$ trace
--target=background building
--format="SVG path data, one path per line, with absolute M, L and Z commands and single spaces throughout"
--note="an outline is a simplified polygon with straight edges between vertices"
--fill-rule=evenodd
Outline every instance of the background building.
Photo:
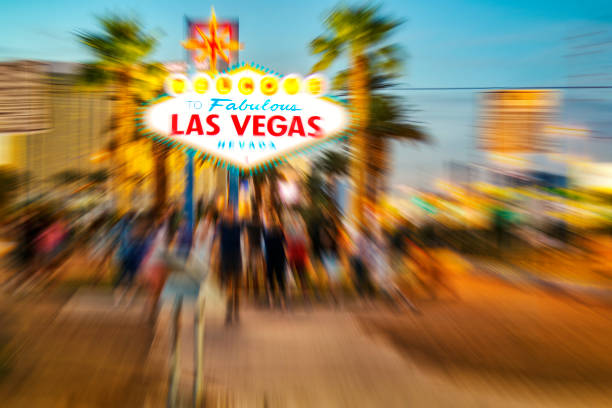
M 14 61 L 0 64 L 0 154 L 0 165 L 6 166 L 26 176 L 19 192 L 28 198 L 50 190 L 57 184 L 62 174 L 86 175 L 105 169 L 104 161 L 94 159 L 107 148 L 110 137 L 108 126 L 110 117 L 111 101 L 107 92 L 86 90 L 78 86 L 78 76 L 79 64 L 30 61 Z
M 93 175 L 108 172 L 112 167 L 108 151 L 111 138 L 110 128 L 112 103 L 112 93 L 85 87 L 79 81 L 79 63 L 29 61 L 0 62 L 0 167 L 14 171 L 23 176 L 16 199 L 24 201 L 49 192 L 56 196 L 75 190 L 70 187 L 70 180 L 80 179 L 79 187 L 86 184 L 87 178 Z M 152 204 L 155 186 L 153 178 L 153 162 L 150 140 L 143 138 L 124 145 L 123 150 L 129 185 L 111 187 L 124 189 L 132 205 L 138 208 L 146 208 Z M 201 198 L 206 202 L 225 193 L 227 173 L 222 169 L 216 169 L 207 164 L 201 166 L 196 162 L 194 200 Z M 185 183 L 185 161 L 183 152 L 171 150 L 168 154 L 166 165 L 168 176 L 168 201 L 177 203 L 182 200 Z

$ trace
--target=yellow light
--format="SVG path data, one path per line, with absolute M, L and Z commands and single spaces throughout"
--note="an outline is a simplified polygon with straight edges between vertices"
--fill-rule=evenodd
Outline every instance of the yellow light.
M 300 81 L 298 77 L 294 76 L 287 76 L 283 81 L 283 88 L 286 93 L 290 95 L 294 95 L 298 93 L 300 89 Z
M 203 94 L 207 91 L 209 87 L 209 83 L 208 79 L 202 76 L 200 76 L 194 79 L 193 85 L 195 92 L 199 94 Z
M 267 76 L 261 79 L 261 89 L 263 94 L 268 95 L 272 95 L 276 93 L 278 89 L 278 81 L 275 77 Z
M 307 92 L 313 95 L 320 95 L 324 93 L 325 89 L 325 81 L 323 77 L 319 75 L 315 74 L 310 76 L 306 80 L 306 88 Z
M 231 91 L 232 83 L 230 78 L 226 76 L 219 77 L 216 83 L 216 87 L 217 91 L 221 94 L 227 94 Z
M 182 94 L 185 90 L 186 85 L 184 79 L 180 78 L 173 78 L 171 84 L 172 91 L 176 94 Z
M 165 79 L 164 86 L 166 93 L 167 93 L 173 96 L 183 94 L 190 89 L 191 83 L 185 75 L 178 73 L 171 74 Z
M 254 87 L 255 87 L 253 79 L 249 77 L 244 77 L 239 80 L 238 85 L 239 92 L 245 95 L 249 95 L 250 94 L 254 91 Z

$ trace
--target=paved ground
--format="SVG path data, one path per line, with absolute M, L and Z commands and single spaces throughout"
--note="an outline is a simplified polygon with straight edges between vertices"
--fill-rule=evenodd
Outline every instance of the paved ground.
M 478 398 L 428 376 L 421 375 L 417 367 L 404 359 L 391 347 L 365 335 L 356 323 L 351 313 L 320 310 L 287 314 L 250 311 L 243 314 L 243 322 L 237 327 L 225 328 L 219 316 L 209 318 L 206 341 L 206 372 L 209 400 L 229 401 L 229 406 L 262 407 L 344 407 L 472 406 L 479 401 L 487 401 L 490 406 L 500 403 L 499 399 L 488 396 Z
M 25 301 L 4 297 L 1 302 L 4 337 L 9 340 L 6 350 L 9 357 L 8 370 L 0 380 L 0 399 L 2 407 L 124 407 L 163 406 L 163 399 L 157 403 L 152 403 L 148 396 L 165 387 L 167 375 L 161 364 L 158 371 L 146 364 L 151 343 L 154 337 L 154 328 L 147 324 L 140 314 L 139 299 L 132 307 L 115 307 L 112 296 L 105 292 L 79 291 L 66 302 L 67 295 L 49 295 Z M 158 394 L 165 395 L 163 390 Z
M 340 311 L 320 309 L 287 313 L 248 309 L 238 327 L 223 327 L 221 307 L 209 311 L 206 342 L 206 371 L 211 397 L 224 398 L 237 406 L 302 407 L 314 406 L 329 407 L 481 406 L 492 407 L 519 406 L 611 406 L 612 395 L 609 391 L 612 378 L 612 360 L 608 351 L 612 333 L 612 323 L 607 310 L 588 308 L 561 297 L 523 288 L 519 290 L 499 282 L 464 277 L 457 287 L 461 294 L 460 301 L 445 296 L 435 301 L 419 301 L 423 315 L 390 311 L 383 307 L 367 311 L 349 308 Z
M 419 317 L 408 315 L 396 316 L 362 315 L 359 320 L 370 332 L 384 337 L 407 357 L 421 366 L 448 378 L 469 384 L 468 378 L 492 386 L 539 395 L 548 398 L 562 389 L 564 394 L 589 401 L 605 397 L 612 401 L 612 357 L 608 351 L 612 340 L 612 316 L 609 308 L 586 305 L 560 292 L 546 293 L 533 287 L 514 287 L 482 279 L 466 280 L 457 285 L 462 296 L 460 301 L 449 298 L 421 304 L 423 315 Z
M 609 348 L 612 337 L 612 319 L 609 308 L 580 302 L 564 293 L 547 293 L 537 286 L 518 286 L 485 276 L 457 275 L 452 280 L 460 294 L 460 300 L 444 294 L 437 300 L 417 299 L 422 315 L 380 307 L 365 309 L 349 304 L 339 310 L 326 304 L 309 309 L 295 306 L 289 313 L 246 306 L 239 326 L 224 327 L 222 299 L 214 289 L 207 290 L 205 353 L 205 375 L 208 406 L 239 407 L 425 407 L 612 406 L 612 359 Z M 141 298 L 129 306 L 115 307 L 112 294 L 106 289 L 80 289 L 73 293 L 64 293 L 60 286 L 45 294 L 33 294 L 25 301 L 5 294 L 0 298 L 1 336 L 9 340 L 10 369 L 0 380 L 1 407 L 147 407 L 166 405 L 171 305 L 165 307 L 156 326 L 148 325 L 142 314 Z M 193 376 L 193 302 L 187 298 L 182 318 L 180 406 L 190 406 Z M 176 293 L 191 293 L 189 282 L 180 280 L 165 292 L 169 301 Z

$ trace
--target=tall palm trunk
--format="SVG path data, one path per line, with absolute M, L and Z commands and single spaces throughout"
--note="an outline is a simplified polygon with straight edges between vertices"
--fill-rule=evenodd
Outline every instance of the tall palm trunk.
M 168 148 L 163 144 L 152 141 L 152 154 L 154 161 L 155 188 L 154 211 L 156 215 L 161 215 L 165 208 L 167 200 L 167 170 L 166 161 L 168 153 Z
M 350 166 L 350 174 L 353 184 L 351 203 L 351 212 L 356 222 L 361 225 L 365 225 L 364 204 L 367 192 L 366 186 L 367 166 L 367 147 L 368 143 L 366 129 L 368 123 L 369 109 L 369 97 L 367 80 L 368 76 L 367 69 L 368 66 L 366 58 L 360 50 L 353 50 L 352 57 L 352 68 L 350 73 L 349 86 L 354 118 L 357 130 L 353 136 L 351 146 L 353 155 L 352 156 Z
M 115 87 L 116 93 L 113 110 L 113 119 L 116 126 L 114 130 L 113 139 L 115 146 L 114 187 L 117 194 L 117 207 L 120 212 L 125 212 L 131 209 L 131 202 L 132 184 L 129 179 L 127 149 L 133 137 L 134 131 L 134 124 L 133 120 L 134 116 L 133 96 L 130 91 L 130 75 L 127 71 L 119 74 L 119 80 Z
M 385 189 L 385 177 L 389 168 L 388 157 L 388 143 L 384 138 L 373 135 L 368 135 L 368 158 L 369 160 L 367 165 L 368 171 L 368 175 L 367 198 L 376 206 L 379 201 L 380 193 Z
M 111 167 L 109 174 L 108 186 L 112 196 L 113 204 L 116 209 L 119 207 L 119 198 L 122 175 L 122 170 L 120 154 L 120 111 L 121 109 L 120 104 L 119 87 L 117 84 L 113 84 L 113 90 L 111 94 L 110 121 L 109 131 L 110 133 L 110 138 L 108 148 Z

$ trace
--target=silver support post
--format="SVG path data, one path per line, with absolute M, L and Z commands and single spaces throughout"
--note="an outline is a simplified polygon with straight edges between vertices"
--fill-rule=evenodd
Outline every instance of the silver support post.
M 194 379 L 194 394 L 193 398 L 194 402 L 194 408 L 202 408 L 204 405 L 204 391 L 205 387 L 204 380 L 204 344 L 205 322 L 205 285 L 206 279 L 204 278 L 201 283 L 197 300 L 196 309 L 194 319 L 195 320 L 194 329 L 195 342 L 194 347 L 194 356 L 196 360 L 194 367 L 195 372 Z
M 178 295 L 175 299 L 173 310 L 172 325 L 172 340 L 170 352 L 170 369 L 168 386 L 167 403 L 167 408 L 174 408 L 177 404 L 178 388 L 180 381 L 180 319 L 183 299 L 182 295 Z

